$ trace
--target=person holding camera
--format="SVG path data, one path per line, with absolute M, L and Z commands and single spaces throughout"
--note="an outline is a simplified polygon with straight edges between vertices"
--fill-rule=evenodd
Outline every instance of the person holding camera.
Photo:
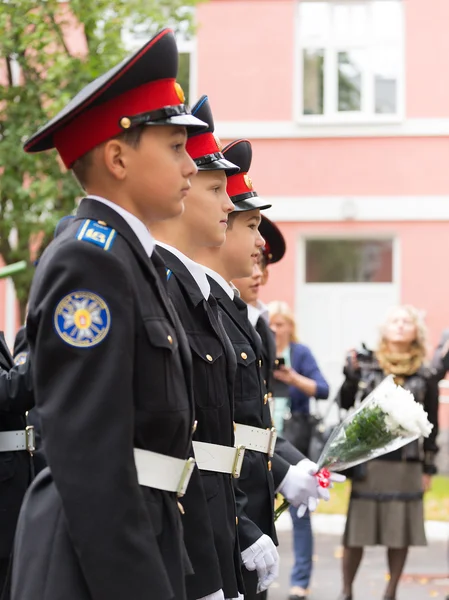
M 426 365 L 426 329 L 420 313 L 411 305 L 393 307 L 381 329 L 380 343 L 374 352 L 353 350 L 348 354 L 344 372 L 346 378 L 339 393 L 341 408 L 349 409 L 361 401 L 388 375 L 393 375 L 395 382 L 411 392 L 417 402 L 422 403 L 433 428 L 431 435 L 421 444 L 417 441 L 354 469 L 350 502 L 343 542 L 343 592 L 338 600 L 352 600 L 352 586 L 363 555 L 364 546 L 386 546 L 390 575 L 383 600 L 395 600 L 397 587 L 406 562 L 409 547 L 427 545 L 424 527 L 423 494 L 431 488 L 431 476 L 437 471 L 433 460 L 438 450 L 436 443 L 438 428 L 438 381 L 441 377 L 441 367 L 431 368 Z
M 276 362 L 273 374 L 274 380 L 275 413 L 279 413 L 276 409 L 276 404 L 284 397 L 287 401 L 281 405 L 289 404 L 292 419 L 287 420 L 284 430 L 284 437 L 306 456 L 311 435 L 309 401 L 312 396 L 318 399 L 327 399 L 329 392 L 329 387 L 308 347 L 297 342 L 295 318 L 287 303 L 279 301 L 269 303 L 270 326 L 276 337 Z M 291 572 L 291 586 L 289 600 L 303 600 L 307 597 L 312 571 L 313 539 L 309 510 L 299 519 L 296 508 L 290 507 L 293 526 L 294 565 Z

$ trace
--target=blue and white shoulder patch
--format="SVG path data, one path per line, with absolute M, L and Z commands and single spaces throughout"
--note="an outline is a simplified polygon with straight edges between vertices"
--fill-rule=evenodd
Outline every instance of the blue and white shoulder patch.
M 95 221 L 87 219 L 83 221 L 76 234 L 76 238 L 81 241 L 86 241 L 98 246 L 106 251 L 110 250 L 116 236 L 116 230 L 109 227 L 103 221 Z
M 54 324 L 57 334 L 69 345 L 81 348 L 87 348 L 95 346 L 105 339 L 110 329 L 111 323 L 111 317 L 109 309 L 105 301 L 98 295 L 88 291 L 76 291 L 64 297 L 58 304 L 55 310 L 54 317 Z

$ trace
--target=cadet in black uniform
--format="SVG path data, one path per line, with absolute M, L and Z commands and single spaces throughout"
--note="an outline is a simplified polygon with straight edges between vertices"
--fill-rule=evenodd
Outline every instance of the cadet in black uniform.
M 258 231 L 261 210 L 270 206 L 259 198 L 253 188 L 248 173 L 251 162 L 251 144 L 244 139 L 229 145 L 223 152 L 226 158 L 240 167 L 241 172 L 228 178 L 228 193 L 235 205 L 235 211 L 230 215 L 226 242 L 221 248 L 203 249 L 198 255 L 198 260 L 207 267 L 212 292 L 220 307 L 224 325 L 235 351 L 238 364 L 235 391 L 236 444 L 243 444 L 246 448 L 241 476 L 238 482 L 238 495 L 239 535 L 244 566 L 245 598 L 254 598 L 268 587 L 277 575 L 278 569 L 277 541 L 273 518 L 274 504 L 274 492 L 276 487 L 294 506 L 314 504 L 321 493 L 313 473 L 313 463 L 304 460 L 293 466 L 278 453 L 274 453 L 276 436 L 272 427 L 267 394 L 262 373 L 262 351 L 260 338 L 248 320 L 246 304 L 237 296 L 231 283 L 232 279 L 250 275 L 254 264 L 258 260 L 264 241 Z
M 218 317 L 217 302 L 210 295 L 210 286 L 203 268 L 194 261 L 198 248 L 221 246 L 225 241 L 228 216 L 234 207 L 226 191 L 227 176 L 238 172 L 239 168 L 224 159 L 214 133 L 214 124 L 208 98 L 204 95 L 192 109 L 192 114 L 209 125 L 206 131 L 189 135 L 187 150 L 197 165 L 199 172 L 192 182 L 192 187 L 186 199 L 184 213 L 178 218 L 157 224 L 152 230 L 158 245 L 158 250 L 167 268 L 168 291 L 186 332 L 192 353 L 194 393 L 197 424 L 194 440 L 195 455 L 208 501 L 209 514 L 202 517 L 211 519 L 215 540 L 215 553 L 218 558 L 221 594 L 211 594 L 209 598 L 235 598 L 243 588 L 240 567 L 240 557 L 236 526 L 236 512 L 232 478 L 238 473 L 244 453 L 234 447 L 233 408 L 233 387 L 236 365 L 235 355 Z M 188 597 L 194 599 L 217 590 L 214 572 L 209 565 L 214 549 L 208 548 L 198 536 L 196 523 L 191 517 L 191 507 L 196 501 L 194 489 L 189 489 L 182 501 L 185 511 L 183 519 L 186 546 L 196 575 L 187 578 Z
M 33 429 L 27 428 L 26 417 L 26 412 L 34 406 L 34 396 L 32 388 L 32 378 L 30 365 L 24 356 L 19 365 L 14 365 L 13 359 L 4 338 L 3 332 L 0 332 L 0 597 L 5 584 L 18 516 L 24 495 L 33 475 L 33 463 L 32 454 L 34 450 Z
M 240 296 L 248 306 L 248 317 L 251 323 L 261 337 L 262 345 L 262 363 L 263 377 L 266 383 L 269 402 L 273 395 L 273 370 L 276 357 L 276 348 L 274 332 L 270 328 L 268 310 L 265 304 L 259 299 L 260 287 L 266 284 L 268 277 L 268 265 L 279 262 L 284 256 L 286 249 L 285 239 L 277 226 L 264 215 L 262 215 L 259 230 L 265 242 L 264 246 L 261 250 L 258 263 L 254 265 L 252 276 L 245 278 L 235 279 L 233 282 L 239 290 Z
M 163 285 L 165 270 L 148 229 L 154 221 L 179 215 L 196 168 L 185 149 L 187 127 L 205 127 L 184 107 L 182 90 L 175 80 L 177 69 L 177 47 L 171 30 L 164 30 L 128 59 L 86 87 L 61 112 L 25 144 L 25 151 L 36 152 L 56 147 L 66 166 L 72 169 L 90 196 L 82 200 L 75 218 L 44 253 L 38 265 L 30 296 L 27 329 L 37 405 L 42 422 L 45 452 L 49 467 L 40 473 L 28 491 L 21 512 L 15 542 L 12 587 L 12 600 L 174 600 L 185 600 L 185 575 L 191 570 L 183 542 L 177 495 L 185 491 L 192 465 L 189 456 L 194 415 L 191 382 L 191 359 L 186 337 Z

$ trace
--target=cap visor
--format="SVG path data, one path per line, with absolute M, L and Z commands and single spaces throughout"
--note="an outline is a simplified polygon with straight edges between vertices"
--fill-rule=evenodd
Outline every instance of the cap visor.
M 151 123 L 148 123 L 148 125 L 161 125 L 184 126 L 190 132 L 198 132 L 203 131 L 208 128 L 208 124 L 202 121 L 189 113 L 184 115 L 176 115 L 159 121 L 155 121 Z
M 256 209 L 264 210 L 270 208 L 272 205 L 266 202 L 262 199 L 257 196 L 238 202 L 234 202 L 234 207 L 235 205 L 234 212 L 241 212 L 248 211 Z M 233 201 L 232 196 L 231 199 Z
M 208 163 L 197 166 L 199 171 L 208 171 L 225 170 L 226 176 L 230 176 L 235 174 L 239 172 L 240 168 L 236 165 L 226 159 L 222 158 L 223 159 L 218 159 Z

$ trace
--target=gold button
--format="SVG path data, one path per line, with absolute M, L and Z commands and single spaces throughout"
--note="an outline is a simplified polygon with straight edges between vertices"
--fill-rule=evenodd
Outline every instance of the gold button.
M 272 463 L 270 459 L 268 462 L 268 470 L 271 471 L 272 467 Z
M 209 354 L 208 355 L 207 353 L 206 358 L 209 362 L 212 362 L 213 360 L 212 356 Z
M 238 525 L 239 521 L 238 517 L 235 518 L 236 525 Z
M 268 398 L 268 394 L 265 394 L 264 397 L 264 404 L 267 404 Z
M 198 420 L 195 420 L 193 425 L 192 428 L 192 433 L 193 435 L 196 431 L 198 422 L 196 421 Z
M 167 341 L 168 340 L 170 344 L 173 344 L 173 339 L 171 335 L 168 335 L 167 337 Z
M 244 352 L 241 353 L 241 358 L 245 360 L 247 359 L 247 354 Z
M 124 129 L 128 129 L 130 128 L 132 123 L 130 118 L 126 117 L 122 117 L 120 121 L 120 126 Z
M 270 391 L 268 394 L 268 397 L 269 399 L 273 397 L 273 395 Z

